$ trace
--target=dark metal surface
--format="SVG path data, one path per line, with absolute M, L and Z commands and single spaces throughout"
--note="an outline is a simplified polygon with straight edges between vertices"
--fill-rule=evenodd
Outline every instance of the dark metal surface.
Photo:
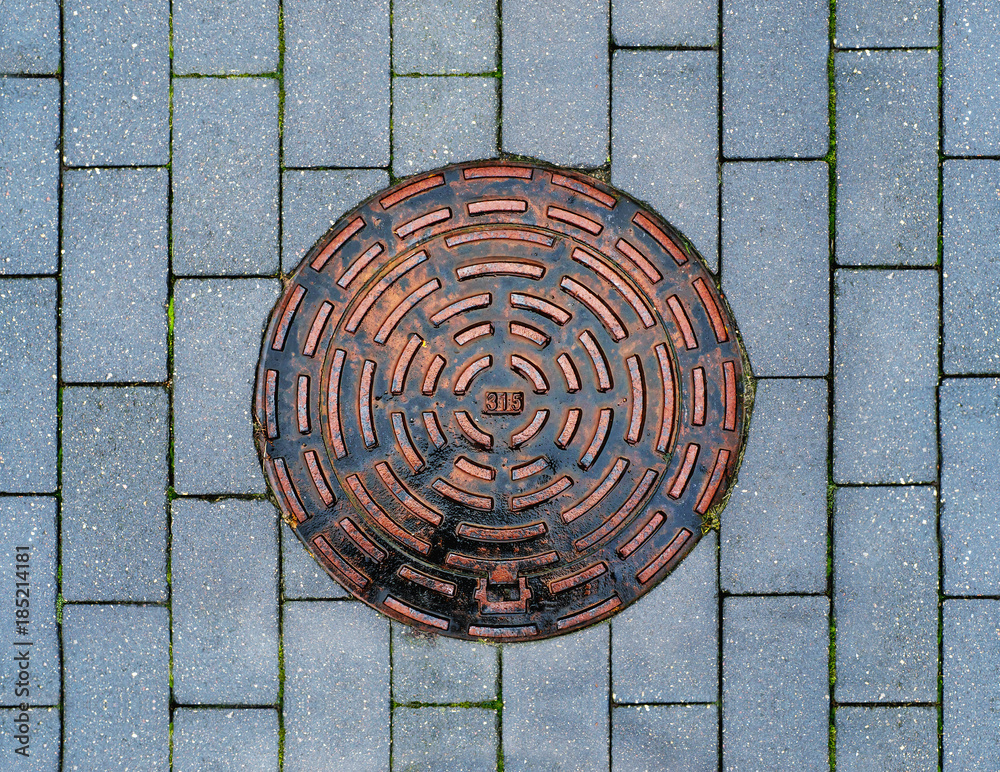
M 482 161 L 427 173 L 384 191 L 344 217 L 306 256 L 272 313 L 262 346 L 254 406 L 264 470 L 285 517 L 314 556 L 354 595 L 388 615 L 423 629 L 456 637 L 516 641 L 562 634 L 608 617 L 649 590 L 676 567 L 701 536 L 703 518 L 715 511 L 736 471 L 744 434 L 744 364 L 733 320 L 711 276 L 693 251 L 663 220 L 600 181 L 562 169 Z

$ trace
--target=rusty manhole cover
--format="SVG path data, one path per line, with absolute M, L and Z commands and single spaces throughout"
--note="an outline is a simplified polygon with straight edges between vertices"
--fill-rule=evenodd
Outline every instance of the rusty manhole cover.
M 381 192 L 346 216 L 308 253 L 271 315 L 257 373 L 255 412 L 264 470 L 286 519 L 328 572 L 360 599 L 399 621 L 447 636 L 515 641 L 558 635 L 606 618 L 652 588 L 689 553 L 736 472 L 744 433 L 744 365 L 732 317 L 701 260 L 665 222 L 617 190 L 577 172 L 521 164 L 479 161 L 428 173 Z

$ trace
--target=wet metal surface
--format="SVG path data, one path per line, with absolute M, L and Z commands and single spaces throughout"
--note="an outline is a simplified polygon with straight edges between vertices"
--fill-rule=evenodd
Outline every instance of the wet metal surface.
M 479 161 L 427 173 L 382 192 L 343 218 L 305 257 L 270 316 L 258 369 L 254 409 L 264 469 L 282 512 L 311 553 L 352 593 L 389 616 L 426 630 L 456 637 L 517 641 L 561 634 L 607 618 L 649 590 L 674 569 L 700 538 L 703 519 L 721 502 L 736 469 L 744 434 L 744 366 L 732 316 L 701 260 L 666 223 L 617 190 L 576 172 L 521 164 Z

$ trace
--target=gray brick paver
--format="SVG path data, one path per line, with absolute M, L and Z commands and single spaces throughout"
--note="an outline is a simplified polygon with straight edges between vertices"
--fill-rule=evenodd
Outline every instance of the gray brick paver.
M 836 259 L 839 265 L 935 265 L 937 260 L 938 181 L 938 53 L 934 51 L 862 51 L 836 54 L 837 122 L 837 158 Z
M 828 383 L 824 380 L 781 380 L 758 380 L 747 448 L 734 490 L 721 520 L 720 587 L 730 593 L 763 593 L 822 592 L 826 591 L 828 448 Z
M 415 772 L 437 772 L 442 769 L 451 772 L 489 772 L 497 767 L 497 715 L 495 711 L 481 708 L 459 708 L 424 707 L 420 708 L 397 708 L 393 715 L 393 768 Z
M 944 150 L 946 154 L 979 156 L 1000 154 L 1000 111 L 996 108 L 1000 100 L 1000 57 L 997 50 L 997 42 L 1000 38 L 1000 0 L 944 0 L 944 41 L 943 50 L 944 72 Z
M 840 48 L 876 48 L 935 47 L 939 44 L 938 23 L 938 3 L 933 0 L 839 0 L 836 7 L 836 26 L 835 45 Z
M 63 769 L 139 770 L 164 769 L 168 766 L 170 706 L 168 608 L 155 606 L 70 605 L 63 609 L 63 648 L 65 660 L 64 684 Z
M 393 4 L 393 70 L 397 73 L 447 74 L 492 72 L 496 69 L 498 46 L 497 12 L 498 4 L 490 0 L 396 0 Z
M 502 146 L 505 152 L 541 158 L 552 163 L 571 166 L 598 167 L 607 162 L 609 133 L 608 116 L 608 34 L 609 0 L 556 0 L 543 4 L 528 0 L 507 0 L 502 4 L 503 52 Z
M 348 593 L 334 580 L 326 572 L 306 550 L 287 524 L 282 521 L 280 525 L 281 534 L 282 576 L 282 597 L 286 599 L 331 599 L 350 597 Z
M 278 0 L 174 0 L 172 8 L 173 38 L 173 70 L 175 74 L 199 73 L 204 74 L 254 74 L 275 72 L 278 62 Z
M 279 766 L 279 723 L 276 711 L 265 709 L 206 709 L 176 708 L 173 714 L 173 772 L 274 772 Z
M 935 702 L 937 695 L 938 649 L 938 570 L 936 524 L 936 497 L 933 488 L 871 488 L 839 488 L 836 492 L 833 571 L 834 613 L 837 625 L 837 679 L 835 690 L 837 701 L 850 703 L 901 702 Z
M 277 578 L 278 556 L 276 511 L 270 502 L 231 499 L 214 502 L 178 499 L 172 503 L 171 528 L 173 699 L 181 704 L 272 704 L 278 696 L 278 661 Z
M 64 32 L 64 162 L 72 166 L 136 165 L 161 165 L 169 162 L 169 0 L 114 0 L 104 3 L 91 3 L 86 0 L 67 0 L 63 8 Z
M 58 269 L 59 132 L 60 110 L 59 82 L 52 79 L 6 79 L 0 79 L 0 217 L 0 274 L 34 274 L 55 273 Z
M 167 301 L 168 233 L 167 222 L 168 172 L 164 169 L 67 170 L 63 183 L 63 253 L 61 327 L 61 369 L 64 382 L 164 382 L 167 377 Z
M 937 710 L 932 707 L 879 708 L 863 707 L 839 707 L 836 712 L 836 756 L 838 772 L 934 772 L 938 771 L 937 733 L 938 729 Z
M 346 4 L 337 0 L 289 0 L 283 4 L 285 49 L 284 66 L 285 89 L 284 164 L 294 167 L 329 166 L 387 166 L 389 161 L 390 62 L 389 0 L 363 0 Z
M 718 56 L 712 51 L 691 51 L 675 52 L 618 50 L 613 59 L 612 116 L 612 184 L 649 204 L 682 232 L 694 244 L 714 271 L 718 264 Z
M 613 710 L 612 761 L 611 772 L 718 772 L 718 709 L 716 705 L 620 706 Z
M 828 78 L 827 72 L 828 34 L 830 7 L 826 0 L 796 0 L 792 2 L 777 0 L 735 0 L 724 4 L 722 20 L 723 72 L 723 154 L 728 158 L 773 158 L 822 157 L 827 153 L 829 142 Z
M 612 39 L 617 46 L 714 46 L 717 42 L 718 12 L 718 0 L 625 0 L 612 0 Z
M 62 592 L 67 601 L 167 601 L 167 528 L 166 505 L 168 433 L 168 395 L 158 387 L 66 387 L 63 392 L 63 493 L 61 518 Z
M 554 772 L 602 772 L 608 769 L 608 722 L 608 662 L 609 628 L 603 624 L 567 636 L 505 648 L 503 652 L 503 738 L 504 768 L 506 772 L 531 772 L 542 769 Z
M 0 751 L 5 759 L 16 759 L 16 772 L 60 772 L 60 740 L 61 726 L 60 713 L 57 708 L 36 708 L 28 711 L 29 730 L 26 744 L 19 738 L 22 712 L 18 709 L 0 709 L 0 723 L 4 726 L 6 731 L 0 735 Z M 26 749 L 27 756 L 14 752 Z
M 498 651 L 496 647 L 480 643 L 423 634 L 407 626 L 393 623 L 393 699 L 399 703 L 477 703 L 493 700 L 497 697 Z
M 4 12 L 0 17 L 0 74 L 52 74 L 57 72 L 60 62 L 60 10 L 58 0 L 6 0 Z
M 836 483 L 919 483 L 937 480 L 936 404 L 935 395 L 938 372 L 938 274 L 932 271 L 852 270 L 840 269 L 835 274 L 835 300 L 833 474 Z
M 0 492 L 10 493 L 55 492 L 57 484 L 57 436 L 56 310 L 57 286 L 54 279 L 0 279 L 0 362 L 5 363 L 0 369 Z
M 334 601 L 330 602 L 292 602 L 284 604 L 283 621 L 285 662 L 284 711 L 284 772 L 313 772 L 318 769 L 349 769 L 353 772 L 382 772 L 389 767 L 390 740 L 389 621 L 372 609 L 357 602 Z
M 278 144 L 278 82 L 268 78 L 240 78 L 236 79 L 179 79 L 174 82 L 174 142 L 172 183 L 173 249 L 172 271 L 178 275 L 256 275 L 275 273 L 278 267 L 278 195 L 279 191 Z

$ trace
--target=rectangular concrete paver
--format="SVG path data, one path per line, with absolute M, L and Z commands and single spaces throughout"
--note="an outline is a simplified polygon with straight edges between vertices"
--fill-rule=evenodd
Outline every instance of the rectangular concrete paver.
M 264 73 L 276 71 L 278 62 L 278 29 L 279 23 L 278 0 L 175 0 L 172 7 L 173 35 L 173 70 L 175 74 L 199 73 L 203 74 Z
M 1000 34 L 1000 0 L 944 0 L 944 44 L 943 48 L 944 84 L 943 124 L 944 128 L 944 153 L 952 155 L 979 156 L 1000 154 L 1000 113 L 996 106 L 1000 96 L 1000 58 L 996 54 L 996 42 Z
M 648 593 L 643 599 L 614 618 L 612 654 L 614 700 L 621 703 L 676 702 L 715 702 L 718 698 L 718 628 L 717 541 L 714 533 L 706 536 L 668 579 Z
M 502 6 L 503 40 L 503 70 L 502 145 L 505 152 L 536 157 L 556 164 L 598 168 L 607 161 L 609 128 L 608 121 L 608 0 L 557 0 L 543 5 L 529 0 L 507 0 Z
M 173 700 L 185 704 L 272 704 L 278 695 L 277 545 L 276 512 L 269 502 L 231 499 L 214 502 L 178 499 L 172 502 L 171 556 L 172 588 Z
M 209 770 L 239 770 L 243 772 L 272 772 L 279 768 L 279 724 L 276 710 L 265 709 L 207 709 L 177 708 L 173 714 L 173 772 L 205 772 Z
M 178 493 L 263 493 L 266 487 L 252 439 L 251 397 L 260 342 L 267 312 L 278 298 L 279 284 L 276 280 L 244 279 L 240 280 L 190 280 L 177 282 L 174 289 L 175 313 L 174 348 L 174 483 Z
M 1000 298 L 994 290 L 1000 283 L 1000 162 L 981 160 L 965 161 L 948 161 L 944 165 L 943 216 L 943 284 L 944 372 L 949 373 L 1000 373 Z
M 398 73 L 447 74 L 492 72 L 496 69 L 499 42 L 497 9 L 499 5 L 491 0 L 396 0 L 393 4 L 393 72 Z
M 730 163 L 723 166 L 722 207 L 723 288 L 732 307 L 738 309 L 737 321 L 755 376 L 825 376 L 829 369 L 829 171 L 825 162 L 787 163 Z
M 721 519 L 720 584 L 723 590 L 734 593 L 824 592 L 826 588 L 828 449 L 828 383 L 824 380 L 780 380 L 758 380 L 747 448 L 732 497 Z
M 348 593 L 324 571 L 298 539 L 287 524 L 283 522 L 280 525 L 281 534 L 282 578 L 282 597 L 286 599 L 330 599 L 349 597 Z
M 837 625 L 836 699 L 841 703 L 910 702 L 934 702 L 937 697 L 938 650 L 938 569 L 935 513 L 936 499 L 934 488 L 864 488 L 839 488 L 836 493 L 833 572 L 834 614 Z
M 836 759 L 838 772 L 934 772 L 938 770 L 937 735 L 938 731 L 937 710 L 932 707 L 880 708 L 862 707 L 839 707 L 836 712 Z
M 938 180 L 938 53 L 934 51 L 861 51 L 836 54 L 837 122 L 837 153 L 836 260 L 841 265 L 935 265 L 937 260 Z
M 709 47 L 717 44 L 718 26 L 718 0 L 685 0 L 681 3 L 674 0 L 612 0 L 612 39 L 617 46 L 698 46 Z
M 138 165 L 161 165 L 169 162 L 169 0 L 111 0 L 105 3 L 92 3 L 87 0 L 69 0 L 63 5 L 64 35 L 64 162 L 71 166 Z
M 799 0 L 789 3 L 778 0 L 735 0 L 724 4 L 722 19 L 723 71 L 723 155 L 728 158 L 778 158 L 821 157 L 827 154 L 829 142 L 827 47 L 830 6 L 825 0 Z
M 0 274 L 41 274 L 58 272 L 59 157 L 58 153 L 60 94 L 58 81 L 51 79 L 5 78 L 0 81 L 0 183 L 4 193 L 0 198 L 0 239 L 4 245 L 0 257 Z
M 840 48 L 874 48 L 935 47 L 939 44 L 938 23 L 939 16 L 938 3 L 932 0 L 840 0 L 836 6 L 836 26 L 835 45 Z
M 1000 733 L 997 728 L 1000 717 L 1000 625 L 1000 601 L 994 600 L 946 600 L 944 604 L 943 657 L 944 692 L 943 717 L 943 772 L 976 772 L 980 770 L 1000 768 Z
M 51 74 L 57 72 L 60 62 L 60 9 L 58 0 L 7 0 L 3 13 L 0 17 L 0 74 Z
M 174 127 L 172 188 L 173 246 L 172 270 L 179 275 L 244 275 L 275 273 L 278 267 L 278 200 L 279 190 L 278 83 L 268 78 L 242 78 L 238 79 L 179 79 L 174 82 Z
M 318 769 L 348 769 L 358 772 L 382 772 L 389 767 L 390 742 L 389 623 L 387 619 L 361 603 L 346 601 L 328 602 L 292 602 L 284 604 L 283 621 L 285 662 L 284 713 L 284 772 L 313 772 Z
M 497 156 L 498 82 L 496 78 L 406 77 L 393 80 L 393 173 L 400 178 L 447 164 Z
M 389 0 L 363 0 L 353 3 L 344 3 L 337 0 L 289 0 L 283 4 L 285 49 L 284 62 L 285 107 L 284 118 L 284 164 L 294 167 L 329 166 L 385 166 L 389 163 L 390 60 Z
M 54 705 L 60 703 L 60 653 L 56 614 L 56 574 L 57 560 L 56 499 L 51 497 L 2 497 L 0 501 L 0 555 L 5 567 L 0 576 L 0 591 L 8 601 L 7 623 L 0 627 L 0 646 L 5 654 L 4 666 L 0 670 L 0 705 Z M 12 722 L 6 722 L 2 736 L 9 737 Z M 4 758 L 14 761 L 13 748 L 3 748 L 8 753 Z
M 423 708 L 398 708 L 393 714 L 393 769 L 408 770 L 447 770 L 451 772 L 488 772 L 497 768 L 497 711 L 480 708 L 421 707 Z
M 63 183 L 63 273 L 61 319 L 61 365 L 64 382 L 165 382 L 167 375 L 168 172 L 164 169 L 67 170 Z
M 423 634 L 405 625 L 393 623 L 393 698 L 396 703 L 479 703 L 491 701 L 497 697 L 499 648 L 480 643 Z
M 608 663 L 609 627 L 603 624 L 571 635 L 503 649 L 503 747 L 505 772 L 531 772 L 542 769 L 558 772 L 588 772 L 608 769 L 608 736 L 609 728 L 608 693 L 609 684 Z
M 162 601 L 168 600 L 166 491 L 168 479 L 167 458 L 169 434 L 168 395 L 158 387 L 66 387 L 63 392 L 63 488 L 61 548 L 63 565 L 62 594 L 70 601 Z
M 945 593 L 957 595 L 1000 595 L 1000 525 L 997 514 L 1000 509 L 1000 468 L 996 462 L 1000 452 L 1000 379 L 944 379 L 940 385 L 941 485 L 941 528 Z
M 718 772 L 718 707 L 714 705 L 655 705 L 651 706 L 624 706 L 615 708 L 612 715 L 612 759 L 611 772 Z
M 57 285 L 54 279 L 9 280 L 0 279 L 0 362 L 5 363 L 0 369 L 0 492 L 8 493 L 55 492 L 57 485 L 57 436 L 56 309 Z
M 5 759 L 10 759 L 17 772 L 60 772 L 60 747 L 61 721 L 60 711 L 56 708 L 33 709 L 26 712 L 16 708 L 0 709 L 0 720 L 6 731 L 0 735 L 0 751 Z M 26 722 L 28 727 L 27 734 L 21 731 Z M 27 714 L 27 723 L 23 718 Z
M 613 61 L 612 115 L 612 184 L 646 202 L 684 233 L 715 271 L 718 263 L 718 101 L 717 54 L 710 51 L 616 51 Z
M 70 605 L 63 609 L 63 635 L 65 696 L 64 700 L 63 769 L 141 770 L 164 770 L 168 765 L 170 708 L 168 608 L 152 606 Z
M 841 270 L 837 271 L 835 295 L 834 412 L 834 481 L 838 483 L 915 483 L 936 481 L 937 472 L 936 412 L 935 397 L 938 367 L 938 274 L 932 271 Z
M 829 626 L 827 597 L 729 597 L 723 603 L 723 744 L 722 765 L 725 770 L 795 770 L 803 772 L 824 771 L 829 768 L 828 747 L 829 693 L 828 659 Z

